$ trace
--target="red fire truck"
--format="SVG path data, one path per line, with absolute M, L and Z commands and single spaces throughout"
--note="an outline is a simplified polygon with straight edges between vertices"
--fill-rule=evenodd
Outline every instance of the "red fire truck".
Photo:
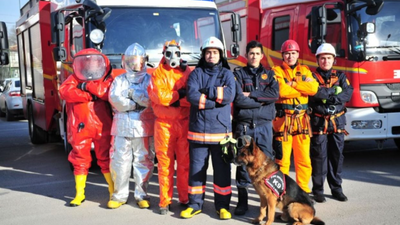
M 31 142 L 35 144 L 45 143 L 53 136 L 63 138 L 66 151 L 70 152 L 70 148 L 65 137 L 66 131 L 66 115 L 63 101 L 59 98 L 58 87 L 72 72 L 72 61 L 75 53 L 86 48 L 95 48 L 101 50 L 110 60 L 116 76 L 124 71 L 121 66 L 121 57 L 127 47 L 136 42 L 142 45 L 146 50 L 149 57 L 149 64 L 156 67 L 162 56 L 162 49 L 165 41 L 174 39 L 180 42 L 182 47 L 182 58 L 188 62 L 189 66 L 196 65 L 200 57 L 200 45 L 207 37 L 214 36 L 224 40 L 216 4 L 213 0 L 171 0 L 167 1 L 159 0 L 133 1 L 125 0 L 30 0 L 21 10 L 21 16 L 16 26 L 20 67 L 21 89 L 25 115 L 29 122 L 29 131 Z M 233 50 L 239 48 L 234 45 Z
M 263 64 L 270 67 L 280 64 L 282 60 L 280 49 L 283 42 L 288 39 L 295 39 L 300 45 L 300 63 L 307 65 L 314 71 L 317 67 L 315 55 L 316 49 L 321 43 L 326 42 L 333 44 L 338 55 L 334 69 L 345 72 L 354 88 L 354 93 L 348 105 L 346 130 L 351 134 L 345 140 L 376 140 L 381 148 L 384 140 L 393 139 L 400 149 L 400 13 L 400 1 L 390 0 L 305 0 L 301 1 L 291 0 L 219 0 L 218 4 L 219 10 L 231 10 L 241 15 L 241 24 L 244 35 L 240 43 L 241 56 L 237 59 L 230 62 L 239 66 L 246 65 L 246 59 L 244 58 L 246 42 L 253 40 L 261 41 L 265 54 Z M 222 14 L 223 28 L 228 25 L 227 18 Z

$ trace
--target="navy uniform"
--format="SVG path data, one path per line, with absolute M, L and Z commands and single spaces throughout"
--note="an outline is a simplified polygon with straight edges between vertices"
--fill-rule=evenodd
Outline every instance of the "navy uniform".
M 255 68 L 249 66 L 236 68 L 234 72 L 236 80 L 236 93 L 234 102 L 233 123 L 235 132 L 233 137 L 237 138 L 243 135 L 250 135 L 255 141 L 264 154 L 274 160 L 274 153 L 272 147 L 273 134 L 272 127 L 272 121 L 275 117 L 275 101 L 277 101 L 279 97 L 279 85 L 275 78 L 274 71 L 265 69 L 261 64 L 259 67 Z M 236 172 L 236 183 L 238 188 L 239 202 L 242 202 L 244 208 L 241 212 L 235 209 L 235 214 L 240 215 L 247 211 L 247 187 L 252 184 L 244 165 L 242 166 L 238 166 Z M 250 92 L 248 97 L 244 96 L 242 92 Z
M 313 134 L 311 141 L 311 147 L 310 151 L 312 166 L 312 180 L 313 186 L 312 191 L 315 196 L 323 196 L 323 189 L 324 181 L 326 177 L 330 188 L 333 195 L 342 193 L 342 180 L 341 175 L 344 156 L 343 157 L 344 138 L 347 133 L 345 129 L 346 119 L 345 114 L 346 110 L 345 103 L 351 99 L 353 89 L 346 77 L 345 73 L 334 70 L 324 71 L 318 67 L 316 71 L 313 75 L 320 85 L 316 95 L 310 97 L 309 104 L 312 110 L 310 117 Z M 338 85 L 341 89 L 341 93 L 334 94 Z M 323 197 L 320 202 L 324 201 Z

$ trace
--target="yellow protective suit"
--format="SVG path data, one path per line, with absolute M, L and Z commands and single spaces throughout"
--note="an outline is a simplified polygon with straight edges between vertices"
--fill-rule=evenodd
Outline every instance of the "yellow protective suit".
M 293 69 L 284 62 L 281 66 L 277 66 L 273 67 L 274 74 L 279 84 L 280 94 L 278 101 L 276 101 L 277 116 L 273 122 L 274 138 L 274 149 L 276 152 L 276 161 L 280 166 L 281 171 L 285 174 L 289 174 L 291 155 L 293 149 L 294 160 L 296 175 L 296 180 L 299 185 L 306 193 L 310 193 L 311 191 L 308 185 L 312 171 L 310 156 L 310 137 L 312 134 L 307 113 L 308 103 L 308 95 L 312 96 L 317 93 L 319 84 L 313 77 L 311 72 L 307 66 L 298 64 Z M 288 82 L 292 82 L 290 86 Z
M 158 160 L 158 175 L 160 190 L 160 207 L 166 207 L 171 204 L 173 193 L 173 187 L 174 183 L 173 176 L 175 172 L 175 158 L 177 162 L 177 189 L 180 203 L 184 204 L 188 204 L 188 184 L 189 162 L 189 146 L 187 138 L 188 131 L 190 106 L 185 97 L 181 98 L 179 96 L 178 90 L 182 89 L 186 89 L 186 82 L 190 72 L 189 66 L 183 72 L 180 67 L 172 68 L 167 64 L 163 58 L 157 68 L 153 73 L 148 90 L 149 95 L 156 118 L 154 130 L 154 136 L 156 156 Z M 179 100 L 179 105 L 169 106 Z

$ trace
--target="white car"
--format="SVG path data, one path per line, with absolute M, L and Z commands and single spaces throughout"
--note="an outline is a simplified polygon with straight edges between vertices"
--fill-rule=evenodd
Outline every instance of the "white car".
M 4 89 L 2 91 L 0 95 L 0 117 L 6 116 L 6 120 L 9 121 L 13 120 L 15 116 L 23 116 L 23 112 L 22 99 L 20 95 L 20 79 L 18 78 L 12 78 L 6 80 L 4 85 Z

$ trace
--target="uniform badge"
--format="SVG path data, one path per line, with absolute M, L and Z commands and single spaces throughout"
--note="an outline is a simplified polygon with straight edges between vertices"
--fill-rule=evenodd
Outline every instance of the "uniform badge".
M 262 74 L 261 77 L 263 80 L 267 80 L 268 76 L 267 74 Z

